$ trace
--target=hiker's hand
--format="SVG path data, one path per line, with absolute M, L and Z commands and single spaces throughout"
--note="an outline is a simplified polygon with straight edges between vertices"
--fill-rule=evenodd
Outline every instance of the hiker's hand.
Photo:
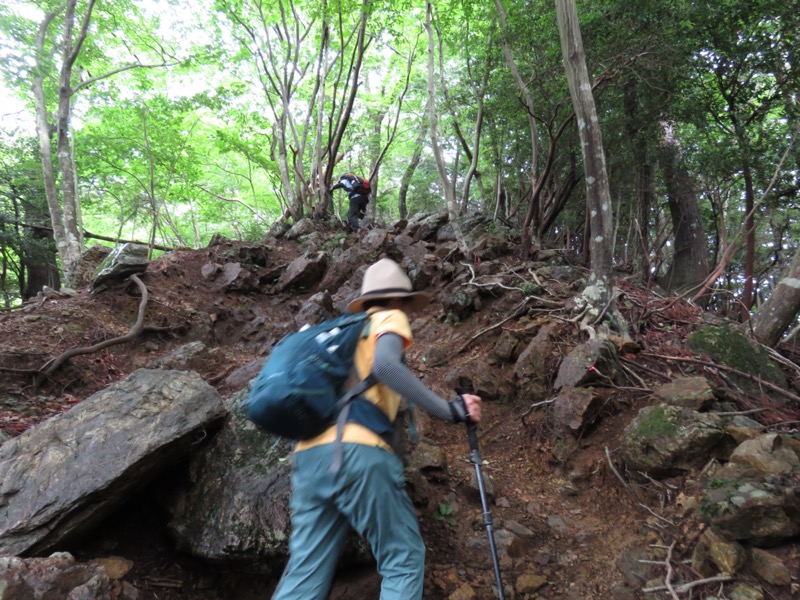
M 458 395 L 450 404 L 454 422 L 468 422 L 479 423 L 481 416 L 481 401 L 480 397 L 473 394 L 465 394 Z
M 463 394 L 462 397 L 469 413 L 470 420 L 474 423 L 480 422 L 481 418 L 481 399 L 479 396 L 472 394 Z

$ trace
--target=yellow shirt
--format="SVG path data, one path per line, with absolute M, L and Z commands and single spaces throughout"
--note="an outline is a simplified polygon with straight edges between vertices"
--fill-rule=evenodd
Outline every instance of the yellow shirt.
M 403 311 L 395 309 L 385 310 L 375 308 L 370 311 L 368 336 L 358 341 L 354 358 L 354 363 L 359 379 L 366 377 L 372 370 L 376 343 L 379 336 L 388 333 L 398 334 L 404 341 L 404 350 L 410 346 L 413 340 L 408 316 Z M 383 384 L 379 383 L 364 392 L 364 397 L 377 405 L 388 416 L 390 421 L 394 421 L 400 406 L 401 396 Z M 346 423 L 341 441 L 380 447 L 391 451 L 388 444 L 377 434 L 365 427 L 355 423 Z M 295 448 L 297 452 L 324 444 L 333 443 L 336 438 L 336 426 L 335 424 L 318 436 L 298 442 Z

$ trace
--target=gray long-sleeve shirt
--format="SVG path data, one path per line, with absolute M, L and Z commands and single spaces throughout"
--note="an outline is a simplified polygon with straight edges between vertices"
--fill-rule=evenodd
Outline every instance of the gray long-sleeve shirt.
M 455 422 L 454 415 L 449 402 L 445 400 L 427 388 L 408 368 L 402 361 L 404 341 L 402 337 L 393 333 L 387 333 L 382 335 L 377 339 L 372 371 L 378 380 L 417 406 L 425 410 L 433 416 L 449 422 Z

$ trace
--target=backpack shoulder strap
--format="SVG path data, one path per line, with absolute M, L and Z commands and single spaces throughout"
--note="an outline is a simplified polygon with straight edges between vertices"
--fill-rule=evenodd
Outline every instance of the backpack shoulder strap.
M 343 445 L 342 441 L 344 428 L 349 418 L 350 408 L 352 400 L 365 392 L 370 388 L 378 383 L 377 377 L 371 371 L 368 375 L 353 386 L 338 400 L 336 405 L 338 412 L 336 431 L 336 437 L 333 450 L 333 458 L 329 469 L 331 473 L 336 473 L 340 470 L 343 459 Z M 367 314 L 364 318 L 364 324 L 361 332 L 360 339 L 368 338 L 371 325 L 371 316 L 377 312 L 389 309 L 380 309 Z
M 379 381 L 371 371 L 368 376 L 363 379 L 349 390 L 344 396 L 337 401 L 337 407 L 339 410 L 336 427 L 336 436 L 333 448 L 333 456 L 329 470 L 333 473 L 337 473 L 340 469 L 343 461 L 343 443 L 342 443 L 344 428 L 348 420 L 352 401 L 356 397 L 363 393 Z

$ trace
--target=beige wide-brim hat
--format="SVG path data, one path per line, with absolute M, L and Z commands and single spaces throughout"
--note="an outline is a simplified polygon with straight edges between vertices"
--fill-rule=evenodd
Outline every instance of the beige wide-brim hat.
M 360 312 L 364 310 L 363 305 L 369 301 L 379 299 L 410 298 L 407 308 L 409 312 L 419 310 L 428 304 L 431 296 L 422 292 L 414 291 L 410 279 L 396 262 L 388 258 L 384 258 L 372 265 L 366 270 L 362 284 L 360 296 L 348 304 L 347 311 L 352 312 Z

